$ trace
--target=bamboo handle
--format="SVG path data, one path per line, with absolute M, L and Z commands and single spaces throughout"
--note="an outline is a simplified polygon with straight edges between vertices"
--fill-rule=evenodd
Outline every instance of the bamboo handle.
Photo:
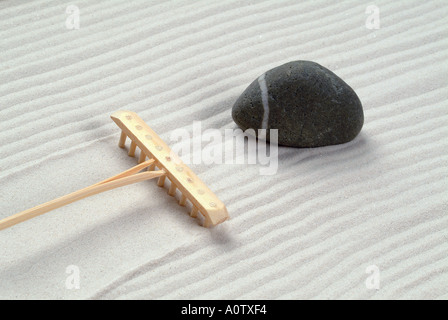
M 140 167 L 144 168 L 143 163 L 122 173 L 98 183 L 45 203 L 18 213 L 4 219 L 0 220 L 0 230 L 2 230 L 40 215 L 71 203 L 96 194 L 120 187 L 146 180 L 147 180 L 162 176 L 166 174 L 163 170 L 139 173 L 128 176 L 130 173 L 134 173 Z M 151 164 L 151 161 L 147 161 L 147 165 Z
M 106 183 L 115 180 L 137 173 L 143 169 L 150 166 L 154 164 L 155 161 L 152 159 L 150 159 L 133 167 L 114 176 L 108 178 L 96 184 L 92 185 L 93 186 L 94 186 Z

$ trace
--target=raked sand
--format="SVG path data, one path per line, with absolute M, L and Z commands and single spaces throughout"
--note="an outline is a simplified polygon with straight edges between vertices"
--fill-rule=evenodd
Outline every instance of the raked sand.
M 194 121 L 201 121 L 202 129 L 235 129 L 230 107 L 247 85 L 268 69 L 293 60 L 313 60 L 332 70 L 356 90 L 364 106 L 365 124 L 360 135 L 349 144 L 313 149 L 279 148 L 279 167 L 276 175 L 260 176 L 259 165 L 192 164 L 191 168 L 227 205 L 231 219 L 214 229 L 205 229 L 151 180 L 91 197 L 0 232 L 0 299 L 405 299 L 448 299 L 448 104 L 448 1 L 374 1 L 380 12 L 380 29 L 366 28 L 368 1 L 111 1 L 0 1 L 0 219 L 99 181 L 135 165 L 136 160 L 117 147 L 119 130 L 108 116 L 118 109 L 135 110 L 167 143 L 176 127 L 191 130 Z M 80 10 L 80 29 L 68 30 L 66 7 L 74 3 Z M 69 289 L 66 285 L 75 270 L 79 271 L 79 289 Z M 377 274 L 381 283 L 377 290 L 366 284 Z

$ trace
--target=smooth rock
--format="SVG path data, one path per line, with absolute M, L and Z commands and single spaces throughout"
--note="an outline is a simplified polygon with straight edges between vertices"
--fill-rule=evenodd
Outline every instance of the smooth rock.
M 252 82 L 237 100 L 232 109 L 232 116 L 237 125 L 243 130 L 250 129 L 278 129 L 278 143 L 281 145 L 297 147 L 317 147 L 345 143 L 354 139 L 361 130 L 364 120 L 362 105 L 354 90 L 340 78 L 328 69 L 314 62 L 308 61 L 293 61 L 272 69 L 268 71 Z M 265 140 L 269 140 L 269 132 Z

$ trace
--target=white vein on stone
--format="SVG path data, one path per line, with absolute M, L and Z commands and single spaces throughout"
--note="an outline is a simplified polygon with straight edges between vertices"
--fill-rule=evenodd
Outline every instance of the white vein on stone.
M 262 130 L 260 134 L 259 133 L 259 138 L 264 139 L 266 138 L 266 132 L 269 119 L 269 108 L 268 95 L 268 91 L 265 78 L 265 73 L 263 73 L 258 79 L 258 81 L 260 88 L 262 100 L 263 107 L 264 109 L 262 123 L 261 128 Z

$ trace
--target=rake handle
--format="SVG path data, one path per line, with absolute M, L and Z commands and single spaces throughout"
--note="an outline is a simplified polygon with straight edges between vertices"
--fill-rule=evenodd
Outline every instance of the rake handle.
M 0 230 L 2 230 L 40 215 L 71 203 L 93 195 L 124 186 L 162 176 L 166 174 L 164 170 L 155 171 L 138 173 L 128 176 L 121 177 L 123 174 L 118 175 L 98 183 L 58 198 L 37 206 L 13 215 L 4 219 L 0 220 Z

